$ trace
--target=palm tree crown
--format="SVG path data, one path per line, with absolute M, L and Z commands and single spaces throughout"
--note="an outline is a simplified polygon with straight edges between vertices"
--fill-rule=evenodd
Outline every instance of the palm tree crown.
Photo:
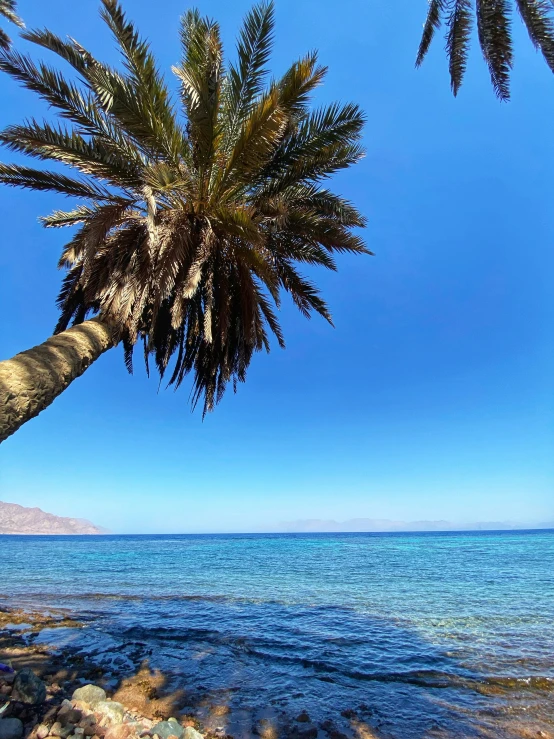
M 18 15 L 16 11 L 17 9 L 15 0 L 0 0 L 0 15 L 20 27 L 24 27 L 24 23 Z M 0 28 L 0 49 L 7 49 L 10 47 L 11 41 L 8 35 Z
M 0 180 L 9 185 L 56 192 L 83 199 L 72 211 L 57 211 L 42 219 L 45 227 L 79 226 L 62 253 L 60 264 L 68 269 L 58 301 L 61 312 L 57 333 L 95 313 L 111 324 L 124 346 L 127 365 L 131 368 L 133 346 L 141 339 L 147 364 L 152 355 L 162 378 L 173 358 L 169 382 L 178 386 L 189 371 L 194 375 L 193 404 L 203 397 L 204 413 L 220 400 L 228 381 L 243 381 L 254 352 L 269 348 L 269 330 L 281 346 L 285 344 L 275 311 L 282 290 L 288 292 L 298 309 L 308 317 L 313 310 L 331 322 L 330 312 L 313 283 L 297 271 L 298 262 L 335 269 L 332 252 L 369 253 L 354 228 L 364 226 L 364 219 L 352 204 L 322 186 L 324 178 L 360 160 L 363 116 L 356 104 L 337 105 L 310 110 L 310 94 L 326 75 L 313 52 L 292 65 L 279 81 L 267 81 L 266 67 L 272 42 L 274 15 L 272 3 L 259 4 L 248 13 L 238 39 L 236 63 L 225 66 L 218 24 L 192 10 L 181 18 L 182 59 L 173 69 L 180 86 L 180 111 L 173 101 L 148 46 L 114 0 L 102 0 L 101 14 L 119 44 L 124 70 L 104 65 L 73 39 L 63 40 L 45 29 L 26 32 L 23 37 L 61 56 L 77 73 L 78 82 L 65 78 L 61 72 L 12 50 L 1 53 L 0 68 L 45 99 L 70 125 L 30 120 L 3 130 L 0 140 L 11 149 L 39 159 L 59 161 L 79 171 L 78 177 L 16 165 L 0 164 Z
M 511 27 L 512 3 L 508 0 L 476 0 L 475 9 L 472 0 L 429 0 L 429 7 L 416 61 L 416 67 L 423 62 L 435 33 L 444 22 L 446 26 L 446 47 L 452 91 L 457 96 L 465 72 L 475 11 L 479 43 L 490 73 L 492 84 L 497 95 L 501 100 L 508 101 L 510 96 L 509 83 L 513 60 Z M 550 69 L 554 72 L 554 24 L 551 0 L 514 0 L 517 10 L 526 27 L 532 43 L 542 54 Z

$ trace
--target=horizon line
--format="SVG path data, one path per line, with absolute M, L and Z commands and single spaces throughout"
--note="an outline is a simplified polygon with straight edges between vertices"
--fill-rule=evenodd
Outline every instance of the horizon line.
M 446 534 L 454 535 L 459 534 L 484 534 L 488 533 L 501 534 L 554 531 L 554 524 L 538 526 L 517 528 L 475 529 L 413 530 L 369 531 L 237 531 L 215 532 L 152 532 L 148 533 L 134 532 L 120 533 L 110 532 L 90 534 L 86 533 L 79 534 L 75 533 L 60 534 L 52 533 L 18 533 L 0 532 L 0 536 L 43 537 L 89 537 L 130 536 L 302 536 L 338 534 L 343 535 L 401 535 L 410 534 L 423 535 Z

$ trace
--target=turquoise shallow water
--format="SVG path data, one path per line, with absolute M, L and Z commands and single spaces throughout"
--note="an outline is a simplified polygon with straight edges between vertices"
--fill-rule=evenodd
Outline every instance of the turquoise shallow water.
M 5 604 L 68 608 L 86 618 L 86 629 L 40 636 L 45 642 L 64 640 L 108 665 L 119 659 L 119 669 L 132 671 L 145 655 L 187 690 L 184 705 L 198 710 L 210 700 L 224 700 L 232 709 L 227 725 L 246 736 L 253 719 L 270 709 L 281 721 L 306 709 L 326 737 L 322 724 L 350 736 L 361 723 L 395 738 L 490 736 L 520 737 L 534 731 L 554 732 L 554 531 L 426 534 L 348 534 L 196 536 L 0 537 L 1 600 Z

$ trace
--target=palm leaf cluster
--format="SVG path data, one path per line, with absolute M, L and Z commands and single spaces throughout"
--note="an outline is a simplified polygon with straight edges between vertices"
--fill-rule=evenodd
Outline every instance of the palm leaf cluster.
M 204 413 L 219 401 L 229 381 L 243 381 L 254 352 L 268 348 L 271 333 L 282 347 L 285 343 L 276 313 L 283 290 L 306 317 L 315 311 L 331 322 L 329 310 L 313 283 L 299 272 L 299 263 L 335 269 L 334 252 L 368 253 L 356 229 L 365 221 L 353 205 L 323 186 L 324 179 L 360 160 L 363 115 L 355 104 L 310 109 L 310 97 L 326 75 L 314 52 L 294 63 L 279 80 L 269 80 L 266 68 L 272 44 L 274 17 L 273 4 L 260 4 L 248 13 L 238 39 L 236 62 L 225 65 L 218 24 L 190 10 L 181 19 L 182 60 L 173 69 L 179 83 L 179 104 L 174 103 L 149 47 L 114 0 L 102 0 L 101 15 L 117 41 L 122 57 L 121 70 L 102 63 L 73 39 L 64 40 L 46 30 L 26 31 L 24 38 L 57 54 L 74 69 L 73 77 L 12 50 L 1 53 L 0 67 L 58 111 L 58 123 L 30 120 L 2 131 L 0 141 L 12 150 L 40 159 L 64 163 L 78 172 L 76 176 L 17 165 L 0 165 L 0 182 L 81 198 L 72 210 L 55 212 L 43 219 L 45 227 L 78 226 L 62 253 L 60 264 L 68 269 L 58 301 L 61 312 L 57 333 L 95 313 L 113 325 L 123 343 L 129 369 L 134 345 L 141 339 L 146 360 L 152 355 L 162 378 L 168 371 L 169 383 L 178 386 L 189 372 L 194 375 L 193 404 L 203 397 Z
M 1 16 L 20 27 L 24 26 L 23 22 L 17 14 L 17 9 L 15 0 L 0 0 L 0 16 Z M 7 49 L 10 47 L 11 41 L 9 37 L 2 28 L 0 31 L 0 49 Z
M 510 73 L 513 65 L 512 24 L 513 6 L 510 0 L 475 0 L 475 6 L 473 0 L 429 0 L 429 6 L 416 61 L 416 67 L 423 62 L 434 36 L 444 22 L 446 29 L 446 47 L 452 91 L 457 96 L 465 72 L 475 15 L 479 42 L 497 97 L 506 102 L 510 97 Z M 554 28 L 553 5 L 551 0 L 514 0 L 517 11 L 525 25 L 532 43 L 542 54 L 549 68 L 554 72 Z

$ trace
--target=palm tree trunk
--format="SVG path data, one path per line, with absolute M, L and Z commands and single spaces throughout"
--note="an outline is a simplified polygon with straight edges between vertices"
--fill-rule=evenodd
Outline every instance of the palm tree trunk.
M 47 407 L 102 354 L 115 345 L 112 331 L 109 325 L 99 319 L 91 319 L 50 338 L 41 344 L 16 355 L 11 359 L 0 362 L 0 443 L 12 434 L 21 426 Z

